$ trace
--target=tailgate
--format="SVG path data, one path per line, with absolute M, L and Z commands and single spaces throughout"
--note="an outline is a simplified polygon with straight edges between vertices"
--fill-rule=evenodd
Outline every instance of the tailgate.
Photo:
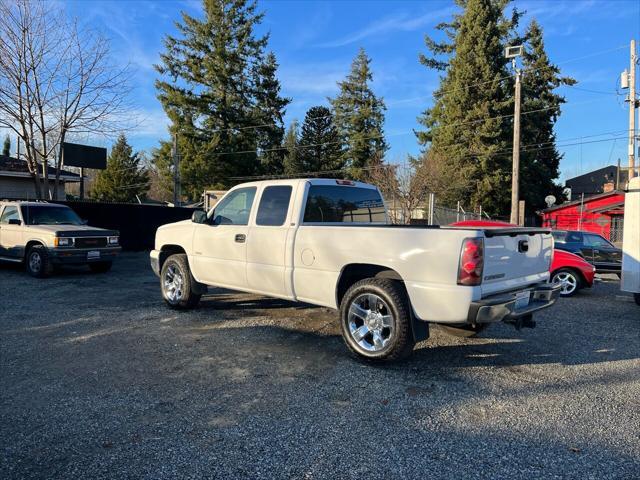
M 489 228 L 484 230 L 485 239 L 483 280 L 481 286 L 483 296 L 519 288 L 536 283 L 547 280 L 553 249 L 553 240 L 549 230 L 530 228 Z

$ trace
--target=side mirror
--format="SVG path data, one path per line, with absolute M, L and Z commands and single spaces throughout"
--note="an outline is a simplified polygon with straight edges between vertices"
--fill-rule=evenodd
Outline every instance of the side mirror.
M 192 222 L 200 224 L 202 224 L 206 223 L 207 219 L 207 213 L 202 210 L 197 210 L 193 212 L 192 217 Z
M 21 220 L 17 219 L 13 218 L 15 219 L 9 219 L 8 224 L 11 225 L 21 225 Z

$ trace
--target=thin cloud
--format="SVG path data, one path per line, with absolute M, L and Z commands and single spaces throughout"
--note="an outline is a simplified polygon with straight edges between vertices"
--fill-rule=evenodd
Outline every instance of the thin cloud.
M 339 39 L 322 43 L 318 47 L 329 48 L 345 46 L 375 35 L 383 35 L 398 31 L 414 31 L 450 15 L 453 10 L 452 6 L 432 11 L 417 17 L 413 16 L 407 12 L 384 18 L 374 22 L 361 30 Z

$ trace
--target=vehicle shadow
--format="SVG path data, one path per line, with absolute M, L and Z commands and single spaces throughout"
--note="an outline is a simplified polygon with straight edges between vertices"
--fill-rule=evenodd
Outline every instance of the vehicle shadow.
M 607 334 L 603 336 L 603 324 L 599 321 L 586 321 L 578 315 L 566 322 L 566 314 L 555 308 L 539 314 L 536 328 L 517 331 L 512 326 L 501 323 L 492 325 L 478 336 L 471 338 L 461 338 L 448 335 L 436 325 L 430 325 L 430 339 L 419 343 L 409 359 L 398 366 L 384 364 L 383 368 L 404 368 L 408 365 L 415 368 L 444 369 L 487 367 L 509 367 L 552 364 L 576 365 L 640 359 L 640 337 L 629 332 L 637 331 L 637 321 L 632 310 L 633 305 L 629 303 L 619 307 L 630 311 L 618 316 L 615 323 L 607 325 Z M 296 336 L 298 343 L 301 336 L 308 336 L 315 342 L 318 337 L 340 337 L 338 314 L 331 309 L 277 299 L 268 298 L 216 289 L 203 298 L 198 311 L 235 312 L 220 324 L 220 318 L 199 317 L 206 323 L 219 324 L 219 328 L 238 328 L 233 325 L 247 316 L 268 316 L 274 320 L 273 324 L 241 327 L 249 331 L 260 329 L 260 335 L 268 335 L 269 330 L 277 331 Z M 573 303 L 589 300 L 599 305 L 599 299 L 592 296 L 585 299 L 571 299 Z M 571 303 L 561 303 L 563 310 L 571 309 Z M 594 318 L 600 314 L 596 310 Z
M 225 310 L 239 310 L 254 309 L 258 310 L 283 309 L 305 310 L 312 309 L 322 310 L 324 308 L 306 303 L 294 302 L 288 300 L 268 297 L 263 297 L 250 294 L 239 293 L 229 290 L 218 288 L 209 288 L 208 293 L 202 297 L 199 306 L 200 309 Z

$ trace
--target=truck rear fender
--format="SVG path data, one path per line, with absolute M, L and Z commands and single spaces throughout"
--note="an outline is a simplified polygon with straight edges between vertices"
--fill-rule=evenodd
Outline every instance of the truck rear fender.
M 336 304 L 339 308 L 343 298 L 350 286 L 359 281 L 368 278 L 383 278 L 396 280 L 400 282 L 404 285 L 404 280 L 398 272 L 388 267 L 374 264 L 350 264 L 343 267 L 338 280 L 336 290 Z M 411 306 L 412 326 L 412 331 L 415 341 L 421 341 L 427 339 L 429 335 L 428 324 L 418 319 L 413 310 L 408 292 L 407 293 L 407 300 Z

